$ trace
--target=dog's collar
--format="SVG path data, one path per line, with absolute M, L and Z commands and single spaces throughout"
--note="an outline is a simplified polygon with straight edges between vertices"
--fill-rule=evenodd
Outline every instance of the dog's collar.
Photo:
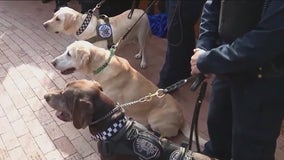
M 92 138 L 96 141 L 102 141 L 109 140 L 113 137 L 118 134 L 121 129 L 125 126 L 127 121 L 127 117 L 125 116 L 121 117 L 123 118 L 117 120 L 116 122 L 111 125 L 105 130 L 95 135 L 92 135 Z
M 104 116 L 96 120 L 91 122 L 90 125 L 94 125 L 102 121 L 103 120 L 104 120 L 114 113 L 119 110 L 123 111 L 123 109 L 119 106 L 117 105 L 116 107 L 109 112 Z
M 85 31 L 85 30 L 88 26 L 92 18 L 94 12 L 92 11 L 94 10 L 89 10 L 86 17 L 83 22 L 80 28 L 76 31 L 76 35 L 79 35 Z
M 115 51 L 115 47 L 111 47 L 110 50 L 110 54 L 106 62 L 99 67 L 95 70 L 93 72 L 94 75 L 100 73 L 106 66 L 107 68 L 107 66 L 109 63 L 111 59 L 114 55 Z

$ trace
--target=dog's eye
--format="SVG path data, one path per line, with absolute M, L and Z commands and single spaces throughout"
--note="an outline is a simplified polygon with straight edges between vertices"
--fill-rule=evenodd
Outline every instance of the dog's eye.
M 70 52 L 67 52 L 67 56 L 71 57 L 71 56 Z
M 57 17 L 56 16 L 56 21 L 60 21 L 61 20 Z

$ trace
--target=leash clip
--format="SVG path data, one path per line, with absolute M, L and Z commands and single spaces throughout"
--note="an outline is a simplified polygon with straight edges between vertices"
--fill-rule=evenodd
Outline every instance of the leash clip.
M 160 98 L 161 98 L 165 96 L 165 94 L 164 89 L 159 89 L 152 95 L 157 97 Z
M 150 92 L 149 95 L 146 96 L 141 98 L 140 100 L 139 98 L 139 102 L 146 102 L 147 101 L 148 102 L 152 100 L 152 98 L 156 96 L 158 98 L 163 98 L 161 97 L 165 96 L 164 89 L 158 89 L 155 93 L 151 94 Z
M 106 0 L 102 0 L 98 3 L 97 4 L 93 10 L 91 11 L 95 11 L 95 10 L 100 8 L 101 6 Z

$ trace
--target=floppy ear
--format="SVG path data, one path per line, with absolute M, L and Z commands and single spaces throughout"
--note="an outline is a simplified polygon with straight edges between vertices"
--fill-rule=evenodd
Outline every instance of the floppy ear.
M 101 85 L 98 86 L 101 91 L 103 91 L 103 89 Z
M 93 106 L 91 102 L 87 100 L 83 99 L 78 99 L 76 104 L 76 102 L 75 101 L 72 115 L 73 119 L 73 125 L 74 125 L 76 129 L 86 128 L 91 121 L 92 120 Z
M 78 16 L 74 15 L 68 15 L 70 14 L 66 15 L 65 14 L 64 25 L 64 30 L 66 31 L 70 29 L 71 27 L 75 25 L 76 21 Z
M 75 81 L 77 80 L 73 80 L 71 81 L 70 81 L 65 84 L 65 88 L 67 88 L 71 85 L 77 82 Z
M 83 49 L 78 49 L 78 53 L 81 55 L 82 55 L 81 61 L 81 65 L 84 66 L 88 66 L 91 62 L 92 58 L 92 54 L 88 51 Z
M 100 89 L 98 90 L 103 91 L 103 89 L 101 85 L 101 84 L 96 81 L 91 81 Z

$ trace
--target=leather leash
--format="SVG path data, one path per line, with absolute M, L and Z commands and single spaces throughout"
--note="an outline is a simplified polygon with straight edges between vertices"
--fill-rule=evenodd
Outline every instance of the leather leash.
M 206 78 L 205 77 L 203 74 L 199 74 L 199 75 L 188 77 L 190 78 L 183 79 L 169 86 L 162 90 L 165 93 L 169 93 L 184 85 L 185 84 L 190 81 L 194 81 L 193 82 L 190 88 L 191 91 L 196 91 L 199 86 L 201 85 L 198 97 L 196 101 L 193 115 L 191 125 L 189 139 L 188 144 L 183 144 L 186 149 L 192 150 L 193 138 L 193 133 L 195 133 L 195 139 L 197 150 L 197 152 L 200 152 L 200 146 L 198 132 L 198 121 L 201 105 L 206 93 L 207 83 L 202 81 Z
M 200 146 L 198 132 L 198 121 L 201 105 L 203 100 L 205 96 L 207 86 L 207 82 L 203 82 L 201 85 L 199 95 L 196 102 L 194 110 L 194 114 L 193 114 L 191 126 L 189 140 L 188 149 L 191 150 L 192 150 L 193 136 L 193 131 L 195 134 L 195 138 L 197 150 L 200 154 Z
M 139 5 L 139 0 L 133 0 L 132 3 L 131 10 L 128 15 L 128 19 L 131 19 L 135 8 Z
M 117 44 L 114 45 L 117 46 L 118 46 L 122 39 L 123 41 L 129 33 L 130 33 L 140 20 L 149 10 L 158 0 L 153 0 L 151 3 L 146 9 L 137 20 L 129 30 L 128 28 L 128 31 L 121 37 L 117 43 Z

